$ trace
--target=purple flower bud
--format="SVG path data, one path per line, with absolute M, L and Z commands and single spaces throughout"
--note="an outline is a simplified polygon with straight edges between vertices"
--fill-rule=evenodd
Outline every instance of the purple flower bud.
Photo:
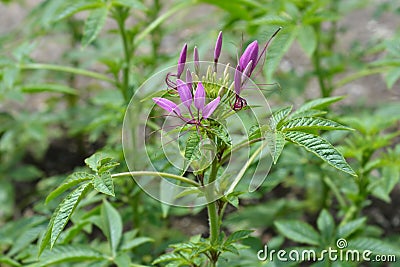
M 234 76 L 234 86 L 235 92 L 238 96 L 240 94 L 241 90 L 241 73 L 239 64 L 236 68 Z
M 193 81 L 191 73 L 189 69 L 187 69 L 186 74 L 186 82 L 190 89 L 192 89 L 192 83 Z
M 258 52 L 259 48 L 258 43 L 257 41 L 254 41 L 250 44 L 249 44 L 240 58 L 239 63 L 242 72 L 244 69 L 249 63 L 251 61 L 253 62 L 251 66 L 250 73 L 251 74 L 254 69 L 255 68 L 258 57 Z
M 218 62 L 219 57 L 220 57 L 222 45 L 222 31 L 220 31 L 217 39 L 216 42 L 214 53 L 214 62 Z
M 151 99 L 157 104 L 157 105 L 165 110 L 170 113 L 173 112 L 179 116 L 181 116 L 181 113 L 179 107 L 173 102 L 167 99 L 159 97 L 155 97 Z
M 203 110 L 205 103 L 205 91 L 203 86 L 201 82 L 198 82 L 196 92 L 195 90 L 194 101 L 194 105 L 199 111 Z
M 180 77 L 183 72 L 185 65 L 187 54 L 187 44 L 185 44 L 182 49 L 180 55 L 178 62 L 177 77 L 177 78 L 181 78 Z
M 199 60 L 199 56 L 197 46 L 195 46 L 194 49 L 194 63 L 195 73 L 199 76 L 200 67 Z
M 191 91 L 187 84 L 182 81 L 183 80 L 177 79 L 177 85 L 178 93 L 180 97 L 182 103 L 189 108 L 192 102 L 193 98 Z
M 253 63 L 253 61 L 251 60 L 243 71 L 242 73 L 241 80 L 241 84 L 242 88 L 243 86 L 247 81 L 249 78 L 251 74 L 251 70 Z
M 214 112 L 218 105 L 220 101 L 220 97 L 218 95 L 218 97 L 209 103 L 205 106 L 202 112 L 202 117 L 205 119 L 209 118 L 210 115 Z

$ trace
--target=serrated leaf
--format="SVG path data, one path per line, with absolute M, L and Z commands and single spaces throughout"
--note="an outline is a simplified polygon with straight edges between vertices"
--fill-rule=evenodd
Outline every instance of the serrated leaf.
M 332 239 L 335 228 L 335 224 L 334 220 L 332 216 L 327 210 L 323 209 L 320 213 L 317 220 L 317 226 L 319 231 L 327 244 Z
M 227 245 L 229 246 L 224 246 L 223 249 L 225 251 L 230 252 L 236 255 L 240 255 L 239 250 L 233 245 Z
M 77 95 L 78 91 L 75 89 L 64 85 L 58 84 L 25 84 L 20 87 L 20 88 L 22 92 L 27 93 L 39 93 L 43 92 L 60 93 L 73 95 Z
M 39 263 L 34 263 L 33 266 L 38 267 L 54 266 L 54 265 L 67 262 L 72 262 L 76 261 L 80 262 L 85 261 L 98 261 L 106 259 L 107 257 L 99 252 L 90 248 L 91 247 L 80 245 L 75 244 L 73 245 L 67 245 L 57 246 L 50 250 L 45 251 L 39 259 Z
M 95 172 L 98 172 L 100 167 L 104 164 L 106 164 L 110 162 L 112 162 L 112 158 L 107 156 L 100 152 L 97 152 L 88 158 L 84 159 L 86 160 L 84 161 L 87 166 Z
M 299 145 L 303 147 L 307 150 L 313 153 L 319 157 L 330 165 L 336 168 L 353 176 L 357 176 L 353 170 L 348 164 L 344 158 L 329 142 L 322 138 L 318 136 L 306 133 L 295 131 L 290 131 L 285 133 L 286 139 L 291 142 Z
M 44 226 L 42 225 L 38 225 L 40 226 L 33 227 L 21 232 L 17 239 L 13 240 L 13 244 L 11 249 L 7 254 L 8 256 L 12 256 L 19 252 L 25 248 L 38 238 L 38 237 L 43 230 Z
M 111 176 L 110 172 L 105 172 L 99 175 L 95 175 L 92 181 L 94 189 L 104 194 L 110 195 L 111 196 L 115 196 L 114 189 L 113 181 Z
M 125 242 L 121 245 L 120 250 L 132 250 L 132 249 L 137 247 L 145 243 L 152 242 L 154 242 L 154 239 L 147 237 L 139 237 Z
M 273 132 L 267 131 L 265 134 L 266 141 L 270 150 L 271 150 L 271 154 L 273 159 L 275 165 L 285 145 L 285 134 L 279 131 L 275 131 Z
M 369 250 L 373 253 L 371 254 L 380 255 L 394 255 L 398 257 L 400 257 L 400 247 L 390 243 L 380 240 L 380 239 L 364 237 L 360 237 L 350 240 L 348 243 L 347 249 L 355 249 L 361 251 Z
M 299 27 L 299 30 L 297 38 L 297 39 L 303 49 L 307 55 L 310 59 L 315 50 L 317 46 L 317 36 L 314 29 L 311 25 L 303 25 Z
M 102 166 L 98 169 L 98 173 L 101 174 L 108 171 L 109 170 L 119 165 L 121 165 L 117 162 L 112 161 L 105 163 L 101 165 Z
M 92 10 L 89 16 L 85 22 L 84 31 L 82 39 L 82 44 L 84 47 L 86 46 L 96 39 L 97 36 L 103 27 L 107 18 L 108 8 L 105 6 Z
M 352 130 L 352 129 L 336 122 L 327 119 L 321 118 L 303 117 L 301 118 L 291 119 L 291 120 L 284 122 L 281 128 L 281 130 L 286 131 L 299 131 L 312 129 L 319 130 Z
M 225 244 L 231 244 L 243 239 L 247 238 L 253 231 L 254 230 L 240 230 L 235 232 L 230 235 L 229 236 L 225 242 Z
M 65 181 L 57 188 L 50 193 L 47 197 L 45 201 L 46 204 L 52 200 L 57 197 L 65 191 L 72 187 L 81 183 L 85 181 L 93 180 L 95 176 L 91 174 L 89 174 L 85 172 L 75 172 L 67 177 Z
M 102 221 L 103 231 L 108 240 L 114 257 L 115 257 L 117 250 L 121 240 L 123 227 L 121 217 L 119 213 L 108 201 L 104 200 L 101 210 L 101 215 Z
M 59 208 L 53 215 L 54 219 L 53 225 L 52 225 L 50 245 L 53 247 L 55 243 L 61 232 L 64 228 L 72 214 L 85 192 L 91 187 L 91 183 L 85 183 L 77 188 L 72 192 L 60 203 Z
M 165 262 L 174 261 L 185 262 L 184 258 L 180 255 L 173 253 L 169 253 L 160 256 L 152 262 L 152 266 L 153 265 Z
M 346 238 L 348 237 L 359 229 L 365 224 L 366 220 L 366 218 L 364 217 L 347 222 L 346 224 L 340 225 L 338 226 L 336 236 L 338 238 Z
M 306 110 L 298 112 L 297 111 L 289 116 L 289 118 L 293 119 L 303 117 L 316 117 L 324 115 L 328 112 L 320 110 L 312 109 L 308 109 L 310 110 Z
M 100 1 L 96 0 L 75 0 L 71 1 L 66 1 L 59 9 L 54 15 L 54 17 L 53 21 L 58 21 L 64 19 L 77 13 L 81 11 L 97 8 L 103 5 L 104 4 Z
M 277 128 L 280 123 L 286 118 L 287 118 L 290 113 L 292 109 L 292 106 L 288 106 L 290 107 L 285 107 L 278 110 L 273 113 L 271 119 L 271 125 L 273 129 Z
M 337 96 L 339 97 L 329 97 L 312 100 L 306 103 L 296 110 L 292 115 L 292 116 L 304 111 L 314 109 L 322 109 L 330 105 L 343 99 L 345 97 L 341 96 Z
M 228 146 L 230 146 L 232 142 L 232 141 L 229 134 L 224 127 L 220 127 L 218 128 L 213 128 L 207 129 L 210 131 L 226 144 Z
M 319 234 L 315 231 L 313 227 L 306 223 L 299 221 L 278 221 L 274 223 L 280 233 L 287 238 L 294 241 L 301 243 L 313 245 L 319 245 L 320 241 Z
M 186 143 L 185 152 L 185 159 L 190 162 L 195 158 L 197 153 L 198 153 L 199 147 L 198 148 L 200 140 L 200 139 L 197 132 L 195 131 L 193 131 L 190 135 Z

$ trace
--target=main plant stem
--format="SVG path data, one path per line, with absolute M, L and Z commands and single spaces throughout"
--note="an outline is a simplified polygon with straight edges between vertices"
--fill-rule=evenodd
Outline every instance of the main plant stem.
M 214 199 L 214 190 L 210 189 L 213 191 L 207 193 L 207 197 L 208 197 L 210 203 L 207 206 L 209 220 L 210 238 L 210 242 L 212 246 L 216 245 L 216 244 L 218 240 L 220 230 L 219 217 L 217 209 L 217 203 Z M 218 163 L 217 158 L 215 158 L 212 163 L 209 179 L 209 183 L 214 183 L 217 177 L 218 167 Z M 216 266 L 216 263 L 218 259 L 218 252 L 213 249 L 210 252 L 211 266 Z

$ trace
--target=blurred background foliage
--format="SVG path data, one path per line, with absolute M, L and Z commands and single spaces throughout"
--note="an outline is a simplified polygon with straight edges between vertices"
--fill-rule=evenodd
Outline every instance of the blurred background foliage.
M 121 163 L 115 171 L 126 171 L 121 146 L 121 125 L 127 104 L 137 88 L 151 75 L 175 63 L 183 43 L 187 42 L 191 52 L 195 45 L 199 47 L 201 60 L 212 60 L 202 56 L 209 54 L 219 31 L 224 31 L 223 62 L 235 62 L 238 51 L 254 38 L 264 43 L 278 27 L 284 27 L 268 49 L 264 66 L 255 81 L 267 85 L 261 86 L 273 110 L 288 103 L 297 107 L 310 99 L 342 95 L 347 97 L 330 108 L 329 117 L 355 129 L 351 132 L 332 132 L 323 136 L 338 146 L 358 175 L 356 179 L 338 172 L 302 150 L 288 146 L 259 191 L 240 196 L 240 208 L 229 207 L 223 228 L 229 232 L 242 229 L 255 229 L 253 236 L 242 242 L 249 247 L 238 256 L 232 255 L 226 259 L 226 266 L 277 266 L 258 261 L 255 254 L 267 242 L 274 248 L 309 245 L 305 240 L 288 235 L 294 224 L 301 228 L 307 222 L 323 236 L 329 229 L 316 222 L 324 219 L 332 223 L 328 226 L 337 232 L 346 225 L 352 229 L 345 238 L 353 241 L 352 246 L 361 249 L 375 249 L 377 253 L 390 253 L 399 256 L 400 204 L 399 172 L 400 95 L 400 5 L 398 1 L 358 0 L 289 0 L 279 1 L 234 0 L 150 1 L 128 0 L 28 0 L 0 1 L 0 256 L 0 263 L 10 267 L 24 265 L 47 266 L 77 260 L 70 266 L 148 265 L 172 243 L 176 243 L 198 234 L 207 235 L 204 210 L 172 208 L 168 211 L 142 192 L 131 179 L 115 179 L 115 198 L 106 198 L 91 192 L 79 206 L 53 254 L 45 252 L 37 263 L 37 242 L 45 229 L 57 201 L 44 202 L 45 197 L 73 171 L 86 170 L 84 159 L 99 150 Z M 105 226 L 109 214 L 120 218 L 123 235 L 117 254 L 111 259 L 104 256 L 115 253 L 105 240 L 110 239 Z M 332 234 L 311 244 L 319 248 L 334 244 L 336 235 Z M 321 262 L 314 266 L 354 266 L 358 264 Z

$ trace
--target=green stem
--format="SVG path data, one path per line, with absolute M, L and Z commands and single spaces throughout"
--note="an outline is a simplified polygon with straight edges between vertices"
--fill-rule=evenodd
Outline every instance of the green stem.
M 25 70 L 51 70 L 63 72 L 72 73 L 97 79 L 105 81 L 111 83 L 111 84 L 115 84 L 114 80 L 104 75 L 94 72 L 78 68 L 50 64 L 32 63 L 30 64 L 23 64 L 19 65 L 20 69 Z
M 120 88 L 125 100 L 129 102 L 129 92 L 128 94 L 129 86 L 129 78 L 131 62 L 131 54 L 133 53 L 132 49 L 131 44 L 128 39 L 127 32 L 125 26 L 125 20 L 127 16 L 124 13 L 127 11 L 121 8 L 118 8 L 117 10 L 116 23 L 117 21 L 119 31 L 122 39 L 122 43 L 123 47 L 125 61 L 122 68 L 122 84 Z
M 210 241 L 211 245 L 215 245 L 218 240 L 219 232 L 219 221 L 217 209 L 217 205 L 216 201 L 213 201 L 207 205 L 209 221 L 210 233 Z M 209 179 L 209 183 L 213 183 L 216 179 L 217 177 L 218 165 L 217 158 L 215 158 L 212 164 Z M 213 192 L 209 193 L 208 197 L 213 197 Z
M 339 190 L 332 180 L 328 176 L 324 176 L 323 180 L 327 186 L 331 189 L 334 195 L 335 195 L 338 202 L 340 206 L 344 208 L 348 206 L 345 200 L 341 194 L 340 194 Z
M 126 172 L 114 174 L 110 175 L 114 178 L 126 176 L 160 176 L 168 178 L 170 178 L 198 187 L 201 186 L 196 182 L 184 177 L 168 173 L 161 172 L 143 171 L 135 171 L 133 172 Z
M 371 75 L 375 74 L 384 73 L 387 69 L 387 67 L 383 67 L 379 68 L 365 69 L 355 73 L 351 74 L 348 76 L 338 81 L 334 86 L 336 88 L 340 87 L 348 83 L 360 78 Z
M 326 87 L 324 78 L 324 74 L 323 70 L 321 66 L 321 60 L 320 55 L 321 51 L 321 38 L 320 34 L 321 34 L 320 28 L 320 24 L 318 24 L 314 27 L 315 29 L 316 34 L 317 32 L 317 46 L 314 52 L 313 57 L 313 63 L 314 67 L 317 77 L 321 92 L 322 96 L 327 98 L 330 94 L 330 89 Z

